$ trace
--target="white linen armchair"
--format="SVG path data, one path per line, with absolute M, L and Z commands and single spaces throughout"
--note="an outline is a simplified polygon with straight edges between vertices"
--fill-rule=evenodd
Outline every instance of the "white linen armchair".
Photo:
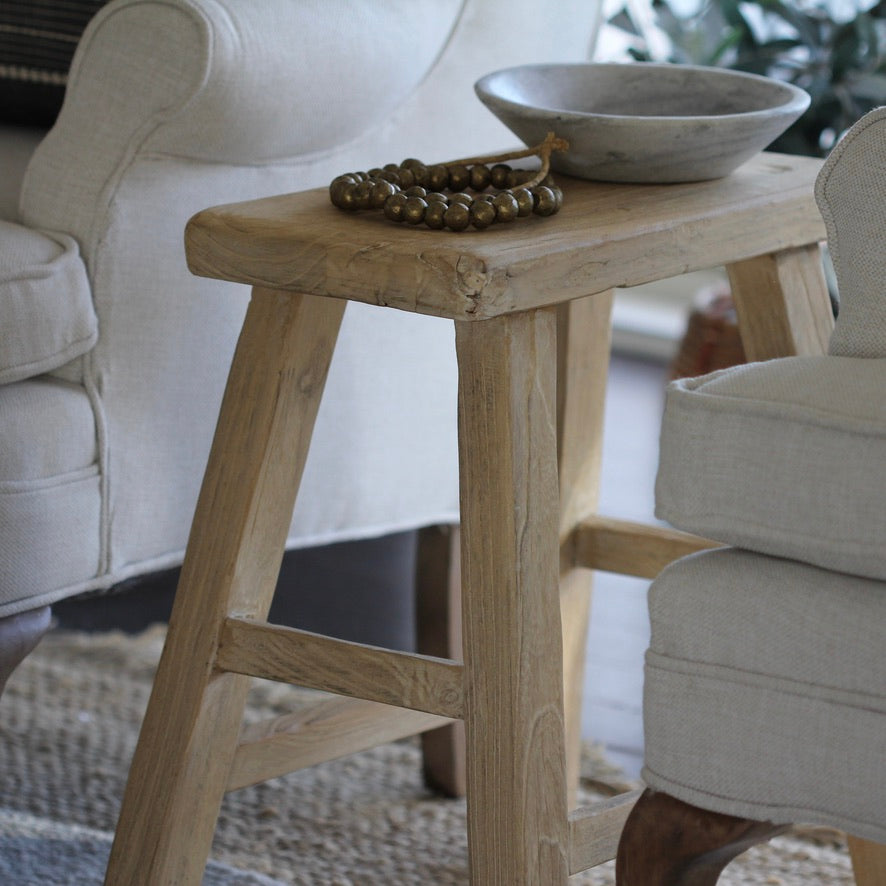
M 835 148 L 818 178 L 816 190 L 839 283 L 840 309 L 827 355 L 792 357 L 733 368 L 671 385 L 665 410 L 656 494 L 658 515 L 679 527 L 733 546 L 694 555 L 669 566 L 650 587 L 651 644 L 647 653 L 644 698 L 646 792 L 632 811 L 622 836 L 617 863 L 618 886 L 712 886 L 731 857 L 794 822 L 822 824 L 848 832 L 857 883 L 872 886 L 886 881 L 886 430 L 886 107 L 860 120 Z
M 525 62 L 588 58 L 596 30 L 599 4 L 585 0 L 387 0 L 113 0 L 91 21 L 76 49 L 61 113 L 49 133 L 0 126 L 0 155 L 6 152 L 0 223 L 0 657 L 4 677 L 28 644 L 20 636 L 46 627 L 46 607 L 67 597 L 112 588 L 127 579 L 180 564 L 230 362 L 248 298 L 247 290 L 195 277 L 185 267 L 182 236 L 187 218 L 206 206 L 323 185 L 337 174 L 414 156 L 440 161 L 511 145 L 513 138 L 474 97 L 472 83 L 492 68 Z M 456 384 L 451 325 L 404 313 L 392 318 L 353 305 L 345 317 L 289 537 L 290 549 L 457 521 Z M 389 369 L 411 365 L 410 375 Z

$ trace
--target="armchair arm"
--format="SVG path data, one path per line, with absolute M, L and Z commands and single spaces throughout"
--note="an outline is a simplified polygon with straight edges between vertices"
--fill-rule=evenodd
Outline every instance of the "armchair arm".
M 23 185 L 21 213 L 27 223 L 70 232 L 86 246 L 92 238 L 98 207 L 111 203 L 118 180 L 137 154 L 163 154 L 210 162 L 252 164 L 321 151 L 354 139 L 393 109 L 425 75 L 444 45 L 461 8 L 461 0 L 401 0 L 397 2 L 313 0 L 121 0 L 109 4 L 95 17 L 81 39 L 72 66 L 65 102 L 55 127 L 40 146 Z M 57 200 L 59 179 L 64 179 L 65 200 Z

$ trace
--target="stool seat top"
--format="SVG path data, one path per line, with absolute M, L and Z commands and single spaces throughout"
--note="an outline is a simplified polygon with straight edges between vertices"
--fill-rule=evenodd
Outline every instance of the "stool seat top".
M 565 196 L 562 211 L 549 218 L 532 217 L 478 231 L 456 233 L 391 222 L 376 212 L 344 213 L 331 205 L 326 188 L 214 207 L 196 214 L 187 225 L 185 241 L 189 268 L 194 274 L 267 288 L 348 299 L 459 320 L 482 319 L 554 304 L 618 287 L 635 285 L 819 242 L 825 238 L 825 228 L 812 194 L 821 160 L 763 152 L 725 178 L 712 181 L 665 185 L 600 183 L 556 176 Z

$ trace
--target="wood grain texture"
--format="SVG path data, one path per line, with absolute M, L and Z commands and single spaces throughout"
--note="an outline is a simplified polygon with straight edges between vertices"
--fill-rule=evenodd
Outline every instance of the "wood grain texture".
M 590 516 L 575 528 L 570 546 L 565 548 L 578 563 L 588 568 L 644 578 L 653 579 L 667 564 L 692 553 L 720 546 L 717 542 L 668 528 L 609 518 Z
M 459 434 L 462 535 L 463 626 L 465 667 L 469 858 L 473 884 L 565 884 L 568 876 L 568 851 L 558 548 L 559 524 L 556 423 L 556 311 L 545 309 L 478 323 L 456 324 L 456 344 L 459 366 Z
M 667 794 L 646 789 L 636 803 L 625 825 L 619 845 L 616 861 L 616 886 L 715 886 L 723 869 L 735 857 L 755 845 L 786 831 L 790 826 L 749 820 L 704 810 L 676 799 Z
M 443 718 L 428 714 L 357 699 L 332 697 L 324 699 L 301 711 L 244 727 L 226 784 L 226 790 L 231 791 L 310 766 L 410 736 L 428 729 L 440 728 Z
M 847 839 L 855 878 L 856 886 L 884 886 L 886 882 L 886 845 L 864 840 L 850 835 Z
M 620 286 L 634 285 L 814 243 L 825 238 L 825 229 L 813 197 L 813 182 L 822 163 L 810 158 L 761 153 L 728 177 L 713 181 L 673 185 L 634 185 L 599 183 L 560 178 L 566 199 L 562 211 L 550 219 L 532 218 L 478 232 L 456 234 L 391 223 L 376 213 L 345 214 L 331 206 L 325 189 L 218 207 L 197 214 L 188 225 L 186 236 L 190 269 L 200 275 L 366 302 L 456 319 L 481 319 L 574 299 Z
M 619 839 L 626 821 L 634 805 L 643 791 L 638 790 L 622 794 L 589 806 L 575 810 L 569 815 L 570 838 L 570 873 L 575 874 L 604 863 L 616 857 Z
M 416 598 L 416 649 L 422 654 L 462 661 L 460 530 L 459 526 L 431 526 L 419 530 L 417 549 L 415 590 Z M 457 721 L 440 728 L 423 733 L 421 738 L 424 782 L 434 790 L 451 797 L 460 797 L 466 794 L 464 722 Z
M 818 246 L 814 244 L 800 248 L 781 251 L 728 265 L 727 269 L 737 312 L 742 341 L 748 361 L 758 361 L 793 355 L 820 354 L 826 352 L 834 320 Z
M 579 519 L 597 510 L 602 460 L 604 412 L 610 349 L 613 292 L 607 291 L 594 296 L 563 303 L 557 307 L 557 427 L 561 549 Z M 568 806 L 574 806 L 578 788 L 581 750 L 581 716 L 592 586 L 592 574 L 574 559 L 561 560 L 560 595 L 563 634 L 564 702 L 567 766 Z
M 419 710 L 451 718 L 463 716 L 463 665 L 451 661 L 375 647 L 287 627 L 235 618 L 226 619 L 220 637 L 216 665 L 219 669 L 412 709 Z
M 296 493 L 344 307 L 342 302 L 255 290 L 237 346 L 199 499 L 168 633 L 130 773 L 106 877 L 107 886 L 199 885 L 237 740 L 249 679 L 240 675 L 220 674 L 215 668 L 217 637 L 230 610 L 255 618 L 265 618 L 274 591 Z

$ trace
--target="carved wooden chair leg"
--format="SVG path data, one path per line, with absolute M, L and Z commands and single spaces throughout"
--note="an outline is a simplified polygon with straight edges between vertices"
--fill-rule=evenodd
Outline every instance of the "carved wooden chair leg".
M 700 809 L 663 793 L 646 789 L 628 817 L 620 840 L 616 862 L 616 886 L 715 886 L 722 871 L 731 860 L 749 848 L 787 830 L 791 826 L 753 821 Z
M 0 693 L 1 695 L 8 679 L 14 670 L 28 654 L 32 651 L 49 628 L 51 612 L 49 605 L 0 619 Z
M 462 661 L 460 550 L 458 526 L 430 526 L 419 530 L 415 587 L 416 599 L 416 643 L 418 653 Z M 462 797 L 466 794 L 464 722 L 458 721 L 421 734 L 424 782 L 429 788 L 450 797 Z

